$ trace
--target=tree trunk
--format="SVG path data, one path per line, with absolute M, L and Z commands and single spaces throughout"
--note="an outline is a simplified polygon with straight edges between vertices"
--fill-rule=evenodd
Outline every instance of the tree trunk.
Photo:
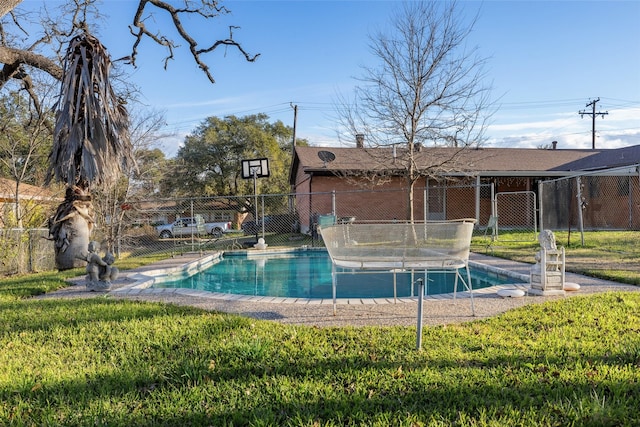
M 416 180 L 415 175 L 416 175 L 415 166 L 415 145 L 411 140 L 408 145 L 409 153 L 409 162 L 407 170 L 407 182 L 408 186 L 407 193 L 407 218 L 412 224 L 414 221 L 414 188 Z
M 407 217 L 406 219 L 412 223 L 414 222 L 414 192 L 415 180 L 411 179 L 406 180 L 408 185 L 407 194 L 407 214 L 406 212 Z
M 23 1 L 24 0 L 0 0 L 0 18 L 14 9 L 17 5 Z
M 16 226 L 19 228 L 23 228 L 20 199 L 20 182 L 16 180 L 15 188 L 14 193 L 15 206 L 14 211 L 16 222 Z
M 55 215 L 49 221 L 49 231 L 50 239 L 54 241 L 55 261 L 57 269 L 61 271 L 73 268 L 86 266 L 86 259 L 91 232 L 94 224 L 92 202 L 88 190 L 79 187 L 67 188 L 64 202 L 60 204 Z

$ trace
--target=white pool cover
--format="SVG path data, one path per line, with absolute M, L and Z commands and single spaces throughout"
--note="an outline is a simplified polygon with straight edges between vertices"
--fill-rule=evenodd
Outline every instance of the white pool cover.
M 336 315 L 336 275 L 341 273 L 336 267 L 350 269 L 349 274 L 360 271 L 375 270 L 403 270 L 421 273 L 436 272 L 450 272 L 455 274 L 454 299 L 459 279 L 470 295 L 472 313 L 474 313 L 472 286 L 468 263 L 471 240 L 475 219 L 461 219 L 445 221 L 431 221 L 416 223 L 350 223 L 327 225 L 321 225 L 320 231 L 333 265 L 333 308 Z M 420 344 L 422 316 L 422 301 L 424 290 L 424 279 L 418 279 L 420 287 L 418 294 L 418 334 L 418 349 Z

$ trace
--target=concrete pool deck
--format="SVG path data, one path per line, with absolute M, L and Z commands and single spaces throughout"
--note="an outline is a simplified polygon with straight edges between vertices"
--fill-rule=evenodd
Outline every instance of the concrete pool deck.
M 362 326 L 366 325 L 389 326 L 393 325 L 416 326 L 417 298 L 355 299 L 338 299 L 337 314 L 333 316 L 332 299 L 308 299 L 234 295 L 187 289 L 152 288 L 153 281 L 196 269 L 206 268 L 217 255 L 193 253 L 181 255 L 152 264 L 123 272 L 107 295 L 113 298 L 170 303 L 241 315 L 253 318 L 276 321 L 281 323 L 320 326 Z M 435 325 L 459 323 L 493 316 L 523 305 L 600 292 L 619 291 L 640 291 L 640 287 L 573 274 L 566 272 L 566 281 L 580 284 L 580 290 L 576 292 L 567 292 L 565 296 L 535 296 L 527 294 L 519 298 L 501 298 L 496 291 L 506 288 L 518 288 L 526 291 L 528 284 L 503 285 L 474 290 L 473 295 L 476 316 L 472 315 L 469 294 L 465 292 L 458 292 L 456 301 L 451 294 L 428 296 L 424 298 L 423 325 Z M 473 253 L 470 257 L 470 265 L 527 280 L 531 265 Z M 45 298 L 87 298 L 106 295 L 102 293 L 86 291 L 83 276 L 70 281 L 76 284 L 40 297 Z

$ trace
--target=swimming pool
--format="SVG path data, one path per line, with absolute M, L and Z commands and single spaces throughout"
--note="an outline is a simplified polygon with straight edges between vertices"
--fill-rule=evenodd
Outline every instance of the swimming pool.
M 295 298 L 328 299 L 332 298 L 332 263 L 326 251 L 318 250 L 300 250 L 281 253 L 256 254 L 249 252 L 226 252 L 210 267 L 189 277 L 154 284 L 153 288 L 183 288 L 230 294 Z M 337 298 L 393 298 L 394 271 L 380 271 L 348 274 L 349 270 L 342 269 L 343 274 L 337 275 Z M 427 273 L 425 285 L 427 295 L 433 295 L 453 292 L 454 274 L 438 273 Z M 419 277 L 424 277 L 424 273 L 395 272 L 395 280 L 398 298 L 416 296 L 417 288 L 415 282 Z M 517 280 L 493 273 L 471 269 L 473 290 L 496 285 L 518 282 Z M 459 282 L 457 291 L 463 291 L 463 285 Z

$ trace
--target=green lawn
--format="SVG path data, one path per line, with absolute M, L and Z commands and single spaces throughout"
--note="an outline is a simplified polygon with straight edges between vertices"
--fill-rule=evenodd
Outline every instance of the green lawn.
M 593 231 L 584 233 L 584 246 L 580 233 L 575 231 L 570 234 L 566 232 L 554 232 L 558 246 L 564 246 L 566 253 L 566 267 L 567 271 L 629 284 L 640 285 L 640 231 Z M 524 262 L 535 263 L 534 255 L 539 248 L 539 244 L 534 238 L 533 233 L 508 232 L 500 232 L 498 240 L 491 242 L 488 238 L 483 236 L 475 237 L 472 242 L 472 251 Z
M 286 325 L 171 305 L 114 300 L 108 297 L 77 300 L 24 298 L 64 285 L 62 274 L 52 273 L 3 279 L 0 286 L 0 425 L 227 426 L 299 425 L 312 426 L 374 425 L 493 426 L 640 426 L 640 292 L 580 296 L 525 306 L 493 318 L 457 325 L 424 328 L 423 351 L 415 351 L 415 327 L 320 328 Z

